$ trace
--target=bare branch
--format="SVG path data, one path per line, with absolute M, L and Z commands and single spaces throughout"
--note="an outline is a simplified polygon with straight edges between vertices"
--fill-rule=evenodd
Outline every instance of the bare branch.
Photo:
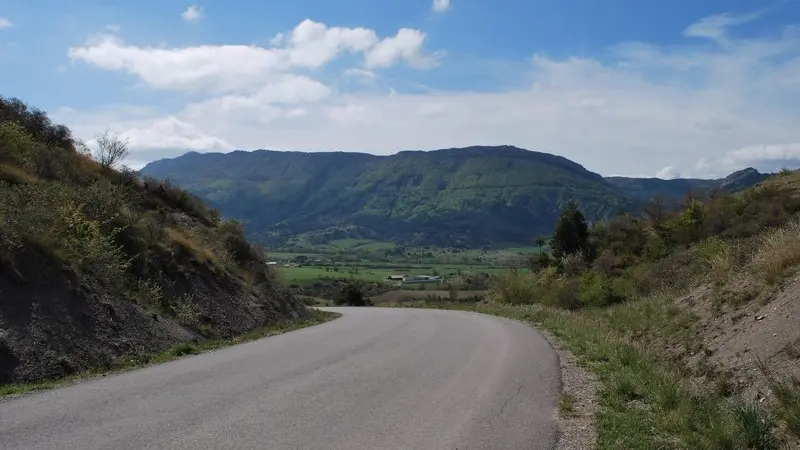
M 107 130 L 96 137 L 96 140 L 98 148 L 95 152 L 95 158 L 103 167 L 110 168 L 114 168 L 129 155 L 128 143 L 127 139 L 122 139 Z

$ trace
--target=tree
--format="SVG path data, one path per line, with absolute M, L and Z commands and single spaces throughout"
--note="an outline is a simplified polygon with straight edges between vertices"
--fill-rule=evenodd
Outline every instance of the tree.
M 114 168 L 129 155 L 128 143 L 127 139 L 121 139 L 108 131 L 105 131 L 96 137 L 97 150 L 95 152 L 95 160 L 106 168 Z
M 534 243 L 538 248 L 538 254 L 533 255 L 529 257 L 528 261 L 528 265 L 531 270 L 535 272 L 550 266 L 552 262 L 550 255 L 544 252 L 544 246 L 546 245 L 547 241 L 544 236 L 539 235 L 534 239 Z
M 360 284 L 356 282 L 352 282 L 346 284 L 340 292 L 340 296 L 334 301 L 337 305 L 360 306 L 371 306 L 372 302 L 363 296 Z
M 544 236 L 539 235 L 534 239 L 534 243 L 537 248 L 538 246 L 539 254 L 542 255 L 544 251 L 544 247 L 546 243 L 546 238 L 545 240 Z
M 587 223 L 585 217 L 574 200 L 570 200 L 561 215 L 555 227 L 554 234 L 551 242 L 552 252 L 557 259 L 563 256 L 580 252 L 586 257 L 591 258 L 591 247 L 589 243 L 589 232 Z

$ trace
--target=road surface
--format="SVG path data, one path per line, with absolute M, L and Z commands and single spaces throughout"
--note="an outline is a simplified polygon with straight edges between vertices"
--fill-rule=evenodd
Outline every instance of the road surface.
M 110 449 L 341 449 L 345 450 L 410 449 L 552 449 L 557 435 L 556 408 L 560 379 L 557 357 L 545 339 L 524 324 L 476 313 L 413 309 L 345 308 L 341 318 L 324 324 L 164 364 L 0 402 L 0 447 L 4 450 L 66 449 L 71 450 Z

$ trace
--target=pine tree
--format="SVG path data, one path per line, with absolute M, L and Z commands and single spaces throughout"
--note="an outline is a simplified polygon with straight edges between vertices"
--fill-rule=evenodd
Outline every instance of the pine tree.
M 587 223 L 585 217 L 574 200 L 570 200 L 560 216 L 555 228 L 551 244 L 553 255 L 557 258 L 570 254 L 581 252 L 587 257 L 591 257 L 591 250 L 589 242 L 589 232 Z

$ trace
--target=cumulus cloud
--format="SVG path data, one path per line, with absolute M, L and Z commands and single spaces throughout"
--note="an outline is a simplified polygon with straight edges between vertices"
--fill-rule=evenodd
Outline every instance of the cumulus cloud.
M 395 36 L 380 40 L 374 30 L 362 28 L 329 27 L 322 23 L 304 20 L 285 37 L 272 40 L 286 44 L 282 46 L 264 47 L 253 45 L 208 45 L 174 48 L 129 45 L 117 37 L 106 35 L 96 36 L 83 45 L 70 48 L 68 54 L 71 59 L 86 62 L 104 69 L 130 72 L 154 88 L 220 93 L 252 91 L 260 88 L 266 78 L 276 73 L 302 69 L 320 69 L 344 53 L 364 54 L 369 67 L 387 68 L 403 60 L 418 67 L 425 66 L 431 57 L 424 55 L 421 49 L 426 35 L 418 30 L 403 29 Z
M 610 48 L 603 58 L 533 56 L 527 62 L 510 62 L 509 77 L 531 81 L 511 88 L 482 90 L 449 90 L 441 85 L 430 91 L 409 93 L 373 74 L 396 63 L 416 64 L 436 56 L 423 53 L 425 35 L 413 29 L 382 38 L 370 29 L 332 27 L 306 20 L 271 47 L 227 45 L 172 48 L 132 46 L 112 37 L 71 49 L 69 56 L 105 69 L 130 72 L 154 88 L 202 92 L 206 97 L 175 109 L 152 113 L 148 118 L 124 110 L 113 113 L 74 112 L 63 117 L 79 136 L 102 131 L 111 120 L 118 130 L 135 130 L 141 137 L 136 143 L 151 149 L 161 141 L 175 146 L 175 134 L 191 141 L 185 150 L 270 148 L 314 151 L 340 149 L 386 154 L 405 149 L 429 149 L 471 145 L 512 145 L 564 155 L 599 173 L 676 175 L 718 177 L 745 166 L 772 167 L 775 160 L 800 159 L 800 130 L 800 35 L 794 27 L 767 37 L 734 38 L 724 31 L 744 18 L 704 19 L 683 31 L 689 37 L 714 38 L 710 45 L 698 47 L 692 40 L 668 48 L 641 42 L 621 43 Z M 371 78 L 375 83 L 348 92 L 316 78 L 330 62 L 349 54 L 363 59 L 344 70 L 344 77 Z
M 13 23 L 8 19 L 3 17 L 0 17 L 0 29 L 5 29 L 13 27 Z
M 189 22 L 196 21 L 202 18 L 204 14 L 204 11 L 202 7 L 197 5 L 191 5 L 184 10 L 181 14 L 181 18 L 185 21 Z
M 432 7 L 433 11 L 440 13 L 445 12 L 450 9 L 451 5 L 451 4 L 450 0 L 433 0 Z

